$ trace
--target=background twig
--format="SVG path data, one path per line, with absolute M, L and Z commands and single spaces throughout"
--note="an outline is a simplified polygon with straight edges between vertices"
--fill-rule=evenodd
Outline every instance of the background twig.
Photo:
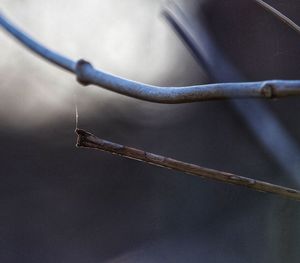
M 264 9 L 272 14 L 279 19 L 284 23 L 286 24 L 298 33 L 300 34 L 300 28 L 296 23 L 286 16 L 270 5 L 265 2 L 261 0 L 253 0 L 257 3 L 264 8 Z

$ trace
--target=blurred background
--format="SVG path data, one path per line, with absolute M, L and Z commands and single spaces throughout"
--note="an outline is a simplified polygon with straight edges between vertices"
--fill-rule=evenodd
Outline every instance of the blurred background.
M 300 189 L 300 154 L 299 98 L 293 98 L 253 103 L 246 100 L 239 102 L 220 101 L 173 105 L 161 105 L 129 98 L 92 86 L 83 87 L 76 83 L 75 77 L 45 62 L 26 50 L 1 29 L 0 36 L 0 120 L 1 125 L 0 210 L 0 262 L 208 262 L 298 262 L 300 255 L 298 247 L 300 239 L 300 208 L 297 202 L 238 187 L 200 179 L 99 152 L 75 148 L 75 103 L 79 111 L 79 126 L 103 138 L 181 160 L 291 187 Z M 1 0 L 1 10 L 6 16 L 43 44 L 75 60 L 83 57 L 99 69 L 130 79 L 160 86 L 179 86 L 224 81 L 279 79 L 299 79 L 300 36 L 252 0 L 195 0 L 168 2 L 157 0 L 85 0 L 44 1 L 32 0 Z M 299 24 L 300 1 L 295 0 L 281 1 L 269 0 L 270 4 Z

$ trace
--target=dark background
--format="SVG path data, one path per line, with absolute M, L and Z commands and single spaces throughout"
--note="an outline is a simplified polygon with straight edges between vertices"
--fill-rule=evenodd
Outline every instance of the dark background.
M 269 194 L 265 194 L 234 186 L 208 181 L 95 151 L 75 148 L 76 137 L 74 133 L 74 111 L 73 94 L 69 93 L 63 112 L 54 112 L 51 121 L 45 120 L 37 125 L 12 125 L 6 119 L 15 118 L 16 113 L 7 112 L 1 129 L 0 204 L 0 262 L 223 262 L 298 262 L 300 229 L 298 225 L 300 214 L 299 203 Z M 237 113 L 225 101 L 195 103 L 187 105 L 158 105 L 116 95 L 111 104 L 109 98 L 101 98 L 101 92 L 98 88 L 78 86 L 74 80 L 69 80 L 76 92 L 79 114 L 79 127 L 89 130 L 102 138 L 205 166 L 296 188 L 300 187 L 289 175 L 283 172 L 274 160 L 259 143 Z M 298 79 L 300 71 L 298 64 L 300 57 L 300 36 L 252 1 L 227 0 L 223 1 L 206 1 L 205 6 L 209 26 L 223 51 L 248 80 L 279 79 Z M 152 83 L 180 85 L 207 82 L 206 78 L 188 52 L 177 55 L 182 62 L 177 71 L 167 73 L 164 78 Z M 300 141 L 300 127 L 297 115 L 300 109 L 299 98 L 266 101 L 269 109 L 274 112 L 296 141 Z M 267 1 L 299 24 L 300 1 Z M 22 76 L 19 71 L 15 75 L 9 59 L 4 63 L 10 70 L 0 75 L 3 90 L 10 79 L 18 79 L 22 83 Z M 182 8 L 196 18 L 199 6 L 191 1 L 181 1 Z M 23 74 L 36 77 L 35 71 L 31 71 L 25 64 Z M 20 104 L 20 93 L 14 96 L 12 87 L 11 101 Z M 57 70 L 57 74 L 71 78 L 65 73 Z M 27 63 L 37 59 L 28 55 Z M 172 41 L 176 41 L 185 48 L 175 36 Z M 1 32 L 1 40 L 8 37 Z M 18 47 L 21 54 L 27 51 Z M 11 40 L 11 45 L 19 45 Z M 26 82 L 21 89 L 26 90 Z

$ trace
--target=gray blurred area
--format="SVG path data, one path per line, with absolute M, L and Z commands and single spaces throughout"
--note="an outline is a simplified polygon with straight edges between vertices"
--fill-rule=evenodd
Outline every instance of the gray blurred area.
M 1 123 L 0 212 L 0 262 L 70 262 L 74 263 L 115 262 L 283 262 L 299 263 L 300 219 L 299 203 L 271 195 L 193 177 L 95 151 L 75 148 L 75 99 L 79 110 L 79 127 L 95 133 L 99 137 L 193 163 L 291 187 L 299 188 L 288 174 L 284 173 L 247 127 L 238 114 L 224 101 L 195 103 L 184 105 L 161 105 L 139 101 L 90 86 L 81 88 L 71 75 L 46 63 L 33 55 L 5 34 L 0 31 L 0 119 Z M 205 73 L 161 16 L 163 2 L 150 0 L 73 1 L 1 0 L 1 9 L 8 17 L 46 45 L 74 59 L 84 58 L 90 60 L 96 67 L 124 77 L 157 85 L 185 85 L 208 82 Z M 277 79 L 299 79 L 300 36 L 250 0 L 204 1 L 177 1 L 187 14 L 196 18 L 200 7 L 205 10 L 209 28 L 223 51 L 235 66 L 250 80 Z M 299 98 L 268 101 L 267 105 L 296 141 L 300 143 L 300 129 L 298 114 L 300 109 Z M 299 24 L 300 2 L 296 0 L 280 1 L 267 1 Z M 291 162 L 290 166 L 300 166 Z

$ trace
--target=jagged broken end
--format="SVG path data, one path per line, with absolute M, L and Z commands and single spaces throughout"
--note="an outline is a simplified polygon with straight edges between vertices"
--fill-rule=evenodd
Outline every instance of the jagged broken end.
M 93 135 L 93 134 L 82 129 L 77 128 L 75 129 L 75 133 L 76 133 L 78 137 L 77 138 L 76 147 L 87 147 L 88 138 L 95 135 Z

